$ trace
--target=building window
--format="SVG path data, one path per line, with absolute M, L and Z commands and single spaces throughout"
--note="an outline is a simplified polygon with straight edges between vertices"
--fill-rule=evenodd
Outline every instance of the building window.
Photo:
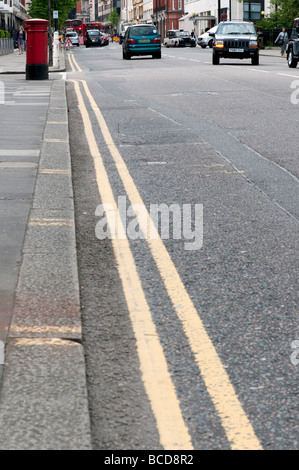
M 243 6 L 243 19 L 249 21 L 261 20 L 261 4 L 259 3 L 255 3 L 245 2 Z

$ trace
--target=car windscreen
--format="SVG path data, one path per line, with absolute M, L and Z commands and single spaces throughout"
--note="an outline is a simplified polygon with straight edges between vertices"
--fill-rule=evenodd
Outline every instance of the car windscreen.
M 182 36 L 185 37 L 190 35 L 188 31 L 180 31 L 178 34 L 178 36 Z
M 77 34 L 75 33 L 69 33 L 65 36 L 70 37 L 77 37 Z
M 155 27 L 147 26 L 139 26 L 132 28 L 130 31 L 130 36 L 147 36 L 157 34 L 157 30 Z
M 241 35 L 252 34 L 256 34 L 255 27 L 251 24 L 242 24 L 226 23 L 219 25 L 219 26 L 217 30 L 217 34 L 228 35 Z
M 98 31 L 88 31 L 88 35 L 91 36 L 95 36 L 93 37 L 98 36 L 96 37 L 100 36 L 100 32 Z

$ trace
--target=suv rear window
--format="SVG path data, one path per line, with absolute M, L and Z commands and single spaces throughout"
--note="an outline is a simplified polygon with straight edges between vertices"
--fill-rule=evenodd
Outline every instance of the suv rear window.
M 138 26 L 133 28 L 132 28 L 130 32 L 130 36 L 144 36 L 157 34 L 157 30 L 155 27 L 149 26 Z

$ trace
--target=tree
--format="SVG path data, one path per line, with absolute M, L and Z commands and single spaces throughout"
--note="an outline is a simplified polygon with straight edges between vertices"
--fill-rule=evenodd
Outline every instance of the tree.
M 117 10 L 115 7 L 114 9 L 110 14 L 108 18 L 108 21 L 111 22 L 115 29 L 117 27 L 119 20 L 119 16 L 117 12 Z
M 257 27 L 258 26 L 265 30 L 270 30 L 279 29 L 286 26 L 286 29 L 290 29 L 292 26 L 294 18 L 298 17 L 299 9 L 299 0 L 271 0 L 271 5 L 275 6 L 275 10 L 266 18 L 257 23 Z
M 68 17 L 69 12 L 76 7 L 77 0 L 51 0 L 51 4 L 52 10 L 57 9 L 59 13 L 59 28 L 61 29 L 64 23 Z M 32 0 L 31 4 L 29 8 L 29 15 L 33 18 L 48 19 L 48 0 Z M 54 8 L 55 3 L 57 8 Z

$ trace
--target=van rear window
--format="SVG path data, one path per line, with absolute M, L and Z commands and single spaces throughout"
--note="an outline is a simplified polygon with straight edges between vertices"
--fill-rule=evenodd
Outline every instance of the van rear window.
M 130 34 L 130 36 L 144 36 L 157 34 L 157 30 L 155 27 L 147 26 L 139 26 L 131 29 Z

